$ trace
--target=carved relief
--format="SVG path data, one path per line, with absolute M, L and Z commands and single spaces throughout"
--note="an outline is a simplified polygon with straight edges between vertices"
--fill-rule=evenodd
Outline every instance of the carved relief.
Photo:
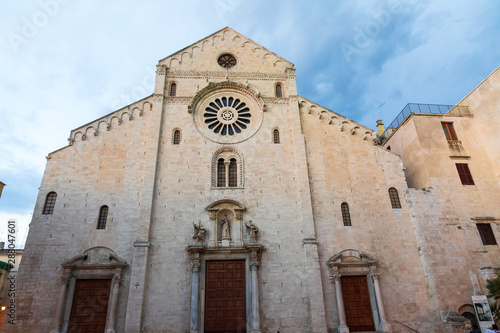
M 165 104 L 170 105 L 189 105 L 192 99 L 191 97 L 166 97 L 165 100 Z
M 249 232 L 250 240 L 252 243 L 256 243 L 257 241 L 257 234 L 259 230 L 257 226 L 254 224 L 253 224 L 252 220 L 248 220 L 250 221 L 245 221 L 245 226 Z
M 198 225 L 194 223 L 193 222 L 194 232 L 192 239 L 195 240 L 196 243 L 201 243 L 202 245 L 205 239 L 206 233 L 207 232 L 206 228 L 202 227 L 201 220 L 200 222 L 199 220 Z
M 251 72 L 232 72 L 228 73 L 227 71 L 210 71 L 188 70 L 174 70 L 169 72 L 166 78 L 202 78 L 206 77 L 223 78 L 227 77 L 232 78 L 238 78 L 271 79 L 284 79 L 286 80 L 290 78 L 288 74 L 284 73 L 273 73 Z
M 266 97 L 262 97 L 263 101 L 267 104 L 274 105 L 286 106 L 290 104 L 290 102 L 288 98 L 284 98 Z

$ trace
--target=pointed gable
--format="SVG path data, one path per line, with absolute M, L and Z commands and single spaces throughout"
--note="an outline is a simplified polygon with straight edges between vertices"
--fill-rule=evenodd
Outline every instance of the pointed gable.
M 219 57 L 225 54 L 231 54 L 236 60 L 236 65 L 228 70 L 235 72 L 260 72 L 264 71 L 270 73 L 282 73 L 288 68 L 293 68 L 294 64 L 281 57 L 234 30 L 228 27 L 226 27 L 159 61 L 159 65 L 164 65 L 171 71 L 226 71 L 218 63 Z

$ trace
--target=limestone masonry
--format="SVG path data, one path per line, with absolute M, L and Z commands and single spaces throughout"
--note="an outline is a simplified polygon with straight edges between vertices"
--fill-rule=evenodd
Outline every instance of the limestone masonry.
M 498 128 L 500 121 L 500 73 L 498 69 L 454 108 L 444 114 L 412 113 L 396 128 L 378 133 L 298 95 L 293 64 L 227 27 L 158 62 L 154 94 L 71 131 L 69 145 L 49 154 L 17 280 L 17 325 L 4 325 L 4 332 L 124 332 L 128 333 L 247 332 L 279 333 L 308 332 L 464 332 L 465 317 L 475 320 L 471 296 L 486 294 L 485 283 L 500 266 L 500 253 L 496 240 L 500 235 L 500 152 Z

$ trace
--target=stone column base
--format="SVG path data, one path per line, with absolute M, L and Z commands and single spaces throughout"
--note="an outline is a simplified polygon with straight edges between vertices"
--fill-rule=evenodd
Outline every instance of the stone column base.
M 115 330 L 113 329 L 108 329 L 104 332 L 107 333 L 115 333 Z
M 383 332 L 392 332 L 392 328 L 390 324 L 384 321 L 381 321 L 379 324 L 379 330 Z
M 251 333 L 261 333 L 261 330 L 252 330 Z
M 190 330 L 190 333 L 198 333 L 198 331 L 196 330 Z
M 338 333 L 349 333 L 349 329 L 347 325 L 340 325 L 338 328 Z

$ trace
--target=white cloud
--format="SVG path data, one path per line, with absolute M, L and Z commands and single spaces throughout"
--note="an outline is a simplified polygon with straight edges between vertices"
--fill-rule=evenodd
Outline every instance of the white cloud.
M 32 214 L 18 214 L 12 213 L 0 212 L 0 242 L 5 242 L 5 248 L 8 248 L 9 244 L 14 244 L 16 249 L 19 248 L 24 248 L 27 236 Z M 10 223 L 13 221 L 15 223 Z
M 152 93 L 154 82 L 147 77 L 153 75 L 158 60 L 228 25 L 294 63 L 297 68 L 297 80 L 300 94 L 372 128 L 380 115 L 378 106 L 385 102 L 382 117 L 388 124 L 407 102 L 455 103 L 500 63 L 497 47 L 500 41 L 497 3 L 485 1 L 440 1 L 410 2 L 402 13 L 391 17 L 391 22 L 373 38 L 373 42 L 350 65 L 346 62 L 339 47 L 340 42 L 352 42 L 355 27 L 363 28 L 374 19 L 374 15 L 398 0 L 385 1 L 280 2 L 237 0 L 217 0 L 206 2 L 190 0 L 175 4 L 150 0 L 139 2 L 90 1 L 72 1 L 60 6 L 57 12 L 16 50 L 9 41 L 9 33 L 21 34 L 42 8 L 39 2 L 5 2 L 0 13 L 0 153 L 0 181 L 7 183 L 9 190 L 1 199 L 0 204 L 8 210 L 21 215 L 32 208 L 47 154 L 66 145 L 71 130 L 106 114 L 121 106 Z

